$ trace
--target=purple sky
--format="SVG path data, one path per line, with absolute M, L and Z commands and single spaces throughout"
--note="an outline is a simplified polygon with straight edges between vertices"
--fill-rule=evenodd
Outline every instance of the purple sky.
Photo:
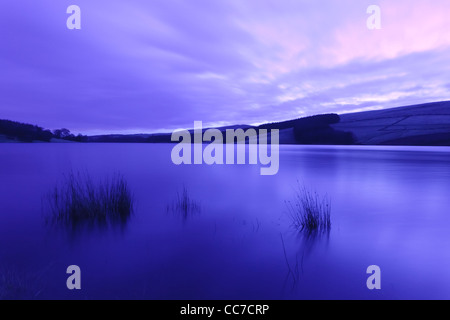
M 195 120 L 203 121 L 204 125 L 249 124 L 289 119 L 318 113 L 359 111 L 450 99 L 450 1 L 446 0 L 370 0 L 320 0 L 150 0 L 16 0 L 0 2 L 0 118 L 32 123 L 51 129 L 66 127 L 75 133 L 93 134 L 111 132 L 124 133 L 147 132 L 192 127 Z M 380 5 L 382 12 L 382 30 L 370 30 L 366 27 L 367 7 L 372 4 Z M 73 3 L 81 7 L 81 30 L 67 30 L 67 7 Z

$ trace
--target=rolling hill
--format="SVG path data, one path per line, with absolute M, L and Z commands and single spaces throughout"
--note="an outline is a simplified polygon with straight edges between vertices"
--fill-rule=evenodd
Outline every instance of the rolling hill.
M 349 131 L 353 133 L 357 143 L 367 145 L 450 145 L 450 101 L 446 101 L 380 110 L 355 113 L 345 114 L 340 115 L 341 121 L 332 125 L 336 130 Z
M 368 145 L 409 145 L 450 146 L 450 101 L 442 101 L 380 110 L 343 114 L 326 114 L 292 120 L 263 124 L 259 126 L 238 125 L 216 128 L 223 132 L 228 129 L 236 129 L 240 128 L 244 130 L 251 128 L 257 129 L 279 129 L 280 144 L 345 144 Z M 76 136 L 70 135 L 62 140 L 47 130 L 36 126 L 5 120 L 0 120 L 0 142 L 23 142 L 40 141 L 63 142 L 67 141 L 113 143 L 171 143 L 171 137 L 170 133 L 120 135 L 115 134 L 91 136 Z

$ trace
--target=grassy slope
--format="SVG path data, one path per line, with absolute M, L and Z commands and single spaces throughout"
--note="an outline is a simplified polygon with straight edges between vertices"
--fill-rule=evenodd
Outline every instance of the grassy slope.
M 358 142 L 362 144 L 381 144 L 443 145 L 450 145 L 450 101 L 426 104 L 372 111 L 347 114 L 341 115 L 341 122 L 332 126 L 338 130 L 349 131 L 353 132 L 356 137 Z

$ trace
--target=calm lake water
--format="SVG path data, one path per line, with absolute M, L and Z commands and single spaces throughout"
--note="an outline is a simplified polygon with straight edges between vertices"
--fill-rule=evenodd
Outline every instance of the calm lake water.
M 170 155 L 173 145 L 131 144 L 1 144 L 0 149 L 0 286 L 0 297 L 9 298 L 113 299 L 118 298 L 143 299 L 434 299 L 450 299 L 450 149 L 443 147 L 370 147 L 280 146 L 280 170 L 275 176 L 261 176 L 259 165 L 173 165 Z M 94 228 L 71 229 L 46 225 L 43 217 L 46 213 L 42 203 L 49 191 L 71 170 L 88 172 L 95 178 L 104 178 L 118 171 L 126 178 L 136 200 L 134 214 L 125 225 L 102 229 Z M 309 237 L 292 229 L 285 202 L 293 199 L 298 180 L 319 193 L 328 195 L 331 200 L 332 227 L 330 233 Z M 199 211 L 187 216 L 168 210 L 184 187 L 200 207 Z M 82 290 L 69 291 L 66 286 L 68 265 L 78 265 L 81 269 Z M 368 290 L 366 268 L 377 264 L 381 269 L 381 290 Z

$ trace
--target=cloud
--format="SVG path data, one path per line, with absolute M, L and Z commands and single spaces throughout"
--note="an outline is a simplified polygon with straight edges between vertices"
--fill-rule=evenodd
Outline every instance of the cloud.
M 0 36 L 4 44 L 0 50 L 0 113 L 2 118 L 34 123 L 50 128 L 67 127 L 76 132 L 145 132 L 192 126 L 194 120 L 202 120 L 204 124 L 260 123 L 325 112 L 349 112 L 353 110 L 399 106 L 405 104 L 449 99 L 447 75 L 449 70 L 450 23 L 444 14 L 450 9 L 448 1 L 434 1 L 433 5 L 421 0 L 411 3 L 407 1 L 378 1 L 382 11 L 382 30 L 368 30 L 366 25 L 368 1 L 347 0 L 309 1 L 272 0 L 246 1 L 237 0 L 97 1 L 78 0 L 82 15 L 82 30 L 67 30 L 65 23 L 69 1 L 19 0 L 0 4 Z

